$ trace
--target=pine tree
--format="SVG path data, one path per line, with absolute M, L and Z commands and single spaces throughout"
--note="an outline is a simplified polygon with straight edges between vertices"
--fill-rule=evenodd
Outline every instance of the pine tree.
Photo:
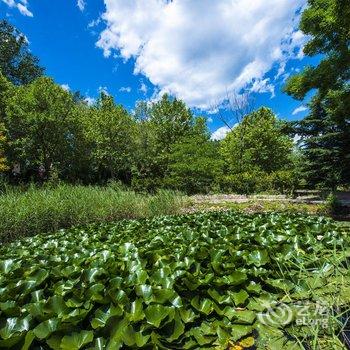
M 310 91 L 317 90 L 309 103 L 310 113 L 306 118 L 295 125 L 295 132 L 302 137 L 302 148 L 306 159 L 305 168 L 305 174 L 310 185 L 317 185 L 325 187 L 335 188 L 339 185 L 345 185 L 350 183 L 350 119 L 349 115 L 350 107 L 350 2 L 346 0 L 309 0 L 307 8 L 303 13 L 300 25 L 300 29 L 311 38 L 304 48 L 305 54 L 312 56 L 323 53 L 322 61 L 315 67 L 307 67 L 300 73 L 290 78 L 286 84 L 285 91 L 296 99 L 303 100 Z

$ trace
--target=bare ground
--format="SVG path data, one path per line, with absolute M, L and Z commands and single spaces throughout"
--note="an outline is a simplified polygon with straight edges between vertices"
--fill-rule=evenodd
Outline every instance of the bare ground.
M 324 205 L 325 201 L 314 191 L 306 191 L 300 193 L 299 197 L 293 198 L 283 195 L 250 195 L 224 194 L 202 195 L 196 195 L 189 197 L 188 204 L 184 207 L 183 212 L 188 213 L 201 211 L 228 210 L 232 209 L 248 213 L 282 211 L 315 215 L 328 215 Z M 344 206 L 345 211 L 332 218 L 341 221 L 350 221 L 350 195 L 343 194 L 339 198 Z

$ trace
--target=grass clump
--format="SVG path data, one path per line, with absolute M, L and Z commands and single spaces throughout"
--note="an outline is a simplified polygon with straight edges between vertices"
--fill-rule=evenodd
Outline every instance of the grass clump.
M 84 225 L 94 222 L 114 221 L 119 219 L 151 217 L 162 214 L 177 214 L 182 206 L 184 198 L 177 193 L 169 191 L 160 191 L 154 195 L 141 194 L 121 189 L 113 185 L 105 187 L 89 186 L 77 186 L 61 184 L 54 188 L 37 188 L 33 186 L 24 192 L 13 190 L 8 190 L 0 196 L 0 242 L 11 241 L 20 237 L 31 236 L 38 233 L 51 232 L 76 225 Z

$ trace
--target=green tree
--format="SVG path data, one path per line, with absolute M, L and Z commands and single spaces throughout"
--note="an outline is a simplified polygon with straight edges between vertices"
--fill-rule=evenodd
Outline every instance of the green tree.
M 180 140 L 172 145 L 169 157 L 169 164 L 165 180 L 166 186 L 191 194 L 196 193 L 206 193 L 213 189 L 216 183 L 217 178 L 221 175 L 222 165 L 221 159 L 219 153 L 218 143 L 210 140 L 210 136 L 205 123 L 205 119 L 198 117 L 195 121 L 192 131 Z
M 159 145 L 161 149 L 166 151 L 170 149 L 171 145 L 178 141 L 181 138 L 190 130 L 193 125 L 194 121 L 193 115 L 182 100 L 175 99 L 171 99 L 167 94 L 163 94 L 161 100 L 151 105 L 149 111 L 149 122 L 155 127 Z
M 6 103 L 6 100 L 8 96 L 14 88 L 14 87 L 6 78 L 0 71 L 0 122 L 4 120 Z
M 133 152 L 132 183 L 133 188 L 140 190 L 154 191 L 158 188 L 162 187 L 163 184 L 164 170 L 165 165 L 164 158 L 159 146 L 155 127 L 146 119 L 138 119 L 136 125 L 135 144 L 135 148 Z
M 0 123 L 0 173 L 4 172 L 8 170 L 8 166 L 5 154 L 6 137 L 5 136 L 5 129 L 4 125 Z
M 8 162 L 6 158 L 6 151 L 8 147 L 8 143 L 6 137 L 6 129 L 4 123 L 5 118 L 5 114 L 6 100 L 11 92 L 15 88 L 0 72 L 0 173 L 8 170 L 9 166 Z
M 27 84 L 31 82 L 43 74 L 44 69 L 39 66 L 39 60 L 29 52 L 28 42 L 25 36 L 21 32 L 3 19 L 0 23 L 0 70 L 7 79 L 16 85 Z
M 225 163 L 225 168 L 224 175 L 220 182 L 223 189 L 243 193 L 250 193 L 271 190 L 285 191 L 293 189 L 295 183 L 293 161 L 293 142 L 291 138 L 285 135 L 283 131 L 284 123 L 277 119 L 270 109 L 263 107 L 258 110 L 244 117 L 241 123 L 232 130 L 222 142 L 220 150 L 221 155 Z
M 144 189 L 153 191 L 157 188 L 164 186 L 164 178 L 170 162 L 169 158 L 172 146 L 190 133 L 194 126 L 194 117 L 183 101 L 171 98 L 165 94 L 159 101 L 149 104 L 145 102 L 139 104 L 136 110 L 135 117 L 137 121 L 137 134 L 136 138 L 137 146 L 135 152 L 135 161 L 133 169 L 133 186 L 138 189 Z
M 308 0 L 308 6 L 303 12 L 300 24 L 300 29 L 311 38 L 304 48 L 305 54 L 311 56 L 322 54 L 323 56 L 319 64 L 314 67 L 307 67 L 300 73 L 290 78 L 285 87 L 286 93 L 302 101 L 310 91 L 316 91 L 309 104 L 310 114 L 302 121 L 295 123 L 295 132 L 303 138 L 302 147 L 306 160 L 304 168 L 309 184 L 335 188 L 338 184 L 350 184 L 350 126 L 349 119 L 350 97 L 350 87 L 349 83 L 350 75 L 350 2 L 346 0 Z
M 91 147 L 91 160 L 94 171 L 100 180 L 119 179 L 125 182 L 130 182 L 131 172 L 131 168 L 133 161 L 135 122 L 126 110 L 120 105 L 116 105 L 112 97 L 104 93 L 102 93 L 96 105 L 90 108 L 90 111 L 85 118 L 85 131 Z
M 4 119 L 6 130 L 6 135 L 10 145 L 8 156 L 12 163 L 20 163 L 24 173 L 30 171 L 36 171 L 40 166 L 44 167 L 45 174 L 48 175 L 54 166 L 64 177 L 70 170 L 74 166 L 72 158 L 76 148 L 75 144 L 76 136 L 73 129 L 74 121 L 71 114 L 73 106 L 73 100 L 71 94 L 54 83 L 51 79 L 42 77 L 30 84 L 21 86 L 15 89 L 6 100 L 5 116 Z
M 282 125 L 270 109 L 263 107 L 258 110 L 246 116 L 241 123 L 230 132 L 222 142 L 221 153 L 226 164 L 229 173 L 233 174 L 255 170 L 270 173 L 287 167 L 290 163 L 293 145 L 292 139 L 282 133 Z M 242 128 L 245 133 L 240 133 Z M 243 151 L 241 146 L 243 145 Z

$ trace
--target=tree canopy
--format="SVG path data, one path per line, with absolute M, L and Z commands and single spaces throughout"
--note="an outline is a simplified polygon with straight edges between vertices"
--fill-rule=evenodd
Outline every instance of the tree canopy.
M 96 176 L 101 178 L 122 179 L 123 181 L 130 182 L 131 167 L 133 150 L 135 149 L 134 144 L 135 122 L 123 106 L 115 104 L 113 97 L 101 92 L 100 97 L 95 106 L 85 111 L 85 115 L 83 121 L 86 138 L 90 145 L 90 162 L 92 169 Z
M 217 142 L 210 141 L 210 135 L 207 129 L 205 119 L 198 117 L 195 121 L 193 128 L 190 133 L 172 145 L 169 157 L 169 166 L 166 174 L 165 181 L 166 185 L 172 188 L 188 193 L 204 193 L 210 191 L 217 183 L 222 170 L 222 161 L 219 154 L 219 146 Z
M 5 153 L 4 149 L 6 144 L 6 139 L 4 133 L 5 128 L 3 124 L 0 124 L 0 173 L 5 171 L 8 170 L 7 159 L 6 161 Z
M 287 191 L 294 189 L 301 177 L 305 177 L 309 186 L 325 186 L 334 187 L 339 184 L 347 184 L 350 180 L 350 137 L 348 112 L 350 108 L 349 79 L 349 40 L 348 21 L 349 4 L 340 0 L 310 0 L 309 5 L 303 13 L 300 28 L 311 38 L 304 51 L 310 55 L 323 54 L 320 64 L 315 67 L 309 67 L 289 80 L 285 89 L 292 96 L 303 100 L 309 91 L 315 91 L 310 103 L 310 112 L 308 117 L 290 126 L 278 119 L 271 109 L 263 107 L 251 113 L 244 107 L 247 100 L 243 98 L 242 104 L 238 104 L 240 117 L 237 124 L 222 141 L 212 141 L 204 118 L 193 113 L 182 100 L 165 94 L 155 101 L 141 101 L 131 113 L 106 93 L 102 93 L 94 104 L 89 105 L 79 92 L 66 91 L 49 78 L 41 76 L 43 70 L 39 67 L 37 59 L 30 54 L 25 38 L 20 32 L 5 21 L 0 22 L 1 67 L 0 78 L 0 171 L 11 179 L 14 167 L 21 170 L 15 181 L 48 180 L 54 176 L 63 181 L 104 184 L 109 181 L 119 181 L 137 190 L 156 191 L 161 188 L 170 188 L 190 193 L 217 191 L 231 191 L 245 193 L 274 190 Z M 296 152 L 292 138 L 285 133 L 291 129 L 302 137 L 301 152 Z
M 15 163 L 20 163 L 23 169 L 30 170 L 40 166 L 44 167 L 44 171 L 47 175 L 53 166 L 57 166 L 62 174 L 66 173 L 71 166 L 71 157 L 74 152 L 74 134 L 71 126 L 73 122 L 71 113 L 73 106 L 73 102 L 71 94 L 67 92 L 59 86 L 54 83 L 50 78 L 43 77 L 36 80 L 30 84 L 21 86 L 13 90 L 12 94 L 8 98 L 6 102 L 5 115 L 4 121 L 6 128 L 6 136 L 10 145 L 8 153 L 8 159 Z
M 268 173 L 286 168 L 290 164 L 290 160 L 293 144 L 292 140 L 282 132 L 281 123 L 276 117 L 270 109 L 263 107 L 245 117 L 242 122 L 233 129 L 222 142 L 221 151 L 229 172 L 233 174 L 243 172 L 256 170 Z
M 11 82 L 17 85 L 28 84 L 43 74 L 44 70 L 39 64 L 39 59 L 31 54 L 28 47 L 28 40 L 21 32 L 5 20 L 0 20 L 0 70 L 5 77 Z
M 308 92 L 315 92 L 309 104 L 310 114 L 302 121 L 295 123 L 295 132 L 302 137 L 302 147 L 306 158 L 305 173 L 309 184 L 334 188 L 338 185 L 350 183 L 350 122 L 349 117 L 350 95 L 350 87 L 349 83 L 350 75 L 350 2 L 346 0 L 308 0 L 308 6 L 304 11 L 301 18 L 300 29 L 311 38 L 304 48 L 305 55 L 313 56 L 319 54 L 323 55 L 319 64 L 315 67 L 306 67 L 303 71 L 289 79 L 285 87 L 286 92 L 297 99 L 303 100 Z

